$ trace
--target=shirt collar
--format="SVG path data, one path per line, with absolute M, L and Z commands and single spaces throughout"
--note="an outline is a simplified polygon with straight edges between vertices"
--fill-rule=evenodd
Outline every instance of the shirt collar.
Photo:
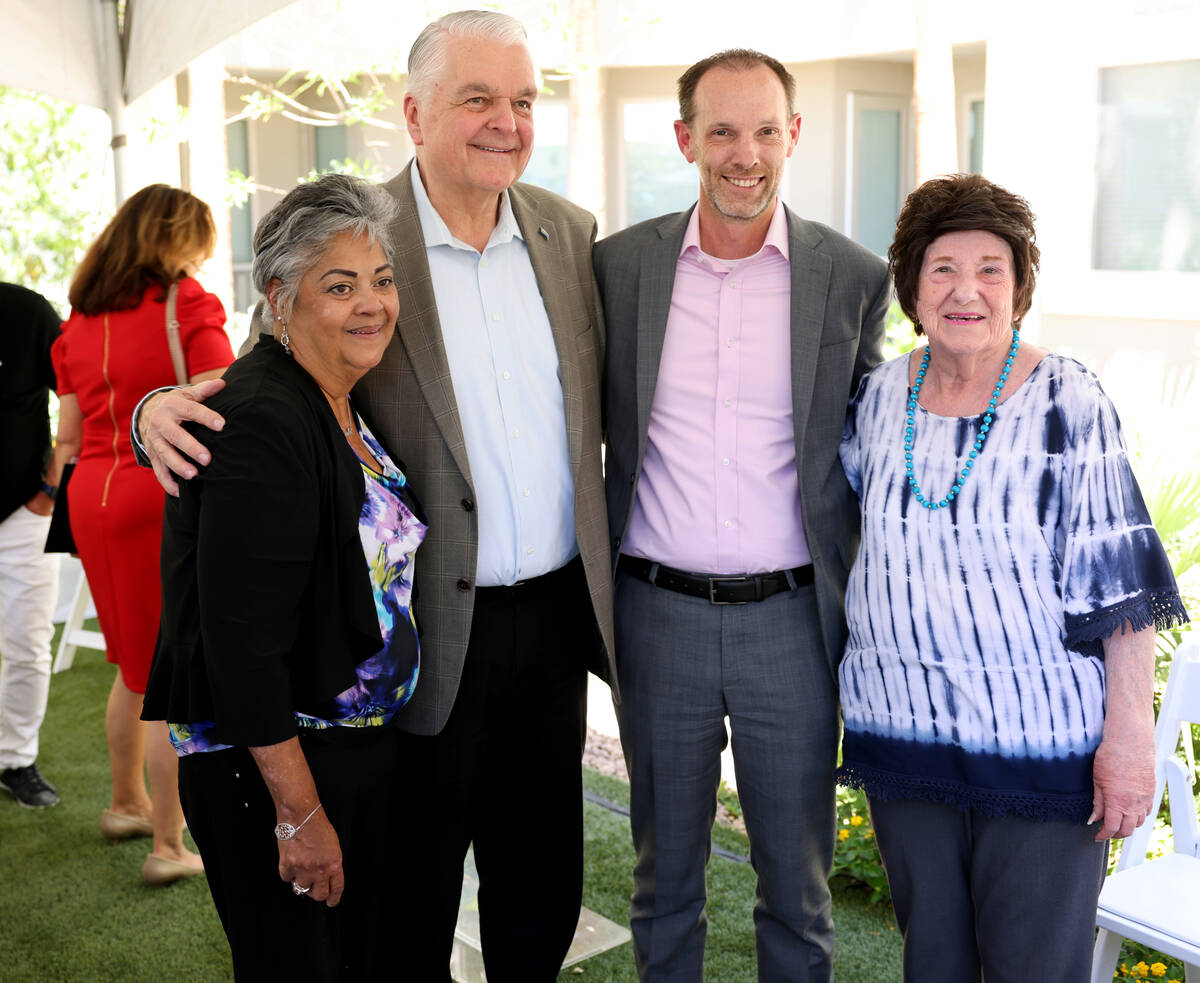
M 426 249 L 443 245 L 475 252 L 474 248 L 455 237 L 431 202 L 419 174 L 418 167 L 414 160 L 410 176 L 417 210 Z M 515 238 L 523 239 L 523 235 L 513 213 L 508 191 L 501 191 L 498 221 L 489 238 L 488 247 L 508 242 Z
M 777 196 L 774 211 L 762 246 L 759 251 L 740 262 L 748 262 L 762 256 L 767 249 L 773 249 L 786 260 L 790 258 L 786 212 Z M 688 253 L 689 249 L 693 249 L 692 257 L 702 262 L 720 264 L 721 270 L 726 269 L 720 260 L 704 253 L 700 245 L 699 216 L 700 210 L 698 205 L 692 211 L 680 249 L 680 258 Z

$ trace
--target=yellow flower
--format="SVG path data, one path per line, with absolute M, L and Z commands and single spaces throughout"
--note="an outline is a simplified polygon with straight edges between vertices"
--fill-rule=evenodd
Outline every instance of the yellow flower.
M 868 828 L 868 829 L 864 830 L 863 834 L 865 838 L 870 839 L 874 837 L 874 834 L 872 830 Z
M 849 821 L 851 825 L 856 827 L 862 825 L 864 821 L 863 817 L 857 814 L 852 816 Z
M 1132 967 L 1132 975 L 1139 978 L 1144 978 L 1148 975 L 1150 968 L 1148 964 L 1143 961 L 1140 961 Z
M 1156 962 L 1150 965 L 1150 972 L 1155 976 L 1161 977 L 1165 975 L 1167 970 L 1166 965 L 1160 962 Z
M 843 828 L 838 831 L 838 839 L 843 842 L 849 838 L 850 834 L 850 830 Z

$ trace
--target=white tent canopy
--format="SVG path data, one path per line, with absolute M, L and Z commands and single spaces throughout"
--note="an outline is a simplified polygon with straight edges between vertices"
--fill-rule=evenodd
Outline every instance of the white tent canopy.
M 110 110 L 114 95 L 129 103 L 145 93 L 155 84 L 183 69 L 192 59 L 275 10 L 287 5 L 288 0 L 208 0 L 186 4 L 175 0 L 126 0 L 126 53 L 111 74 L 107 50 L 109 32 L 116 38 L 116 0 L 0 0 L 0 12 L 5 33 L 4 51 L 0 61 L 0 84 L 40 91 L 68 101 Z
M 105 109 L 112 120 L 114 173 L 119 201 L 126 196 L 123 162 L 125 107 L 159 82 L 181 71 L 190 61 L 261 18 L 287 4 L 288 0 L 207 0 L 189 4 L 171 0 L 125 0 L 125 38 L 118 33 L 116 0 L 0 0 L 0 15 L 6 33 L 0 63 L 0 84 L 41 92 L 74 103 Z

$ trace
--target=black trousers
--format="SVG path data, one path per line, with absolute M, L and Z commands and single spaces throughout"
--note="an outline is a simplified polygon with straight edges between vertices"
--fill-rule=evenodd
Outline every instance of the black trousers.
M 480 886 L 478 901 L 484 960 L 489 983 L 536 983 L 555 980 L 577 926 L 582 894 L 582 802 L 581 763 L 586 721 L 586 667 L 599 639 L 581 561 L 575 560 L 560 570 L 513 587 L 477 588 L 471 635 L 456 701 L 444 730 L 436 736 L 404 735 L 402 751 L 407 782 L 418 807 L 406 817 L 414 824 L 409 879 L 416 889 L 406 896 L 413 903 L 405 918 L 407 979 L 428 983 L 450 980 L 448 969 L 460 899 L 463 864 L 468 845 L 473 845 Z
M 291 980 L 365 980 L 404 964 L 396 940 L 400 914 L 398 896 L 403 889 L 404 843 L 388 842 L 387 828 L 401 807 L 401 766 L 398 755 L 399 734 L 392 726 L 365 730 L 301 733 L 301 743 L 324 809 L 340 840 L 346 889 L 336 908 L 293 894 L 289 883 L 279 879 L 275 807 L 250 752 L 243 747 L 183 756 L 179 771 L 180 798 L 189 827 L 203 859 L 211 893 L 231 948 L 236 981 Z

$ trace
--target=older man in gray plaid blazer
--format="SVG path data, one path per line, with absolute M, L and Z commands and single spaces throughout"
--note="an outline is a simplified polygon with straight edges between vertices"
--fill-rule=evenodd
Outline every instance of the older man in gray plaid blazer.
M 398 925 L 397 970 L 405 979 L 447 981 L 466 848 L 474 843 L 485 963 L 489 980 L 534 983 L 555 979 L 574 934 L 582 893 L 582 754 L 588 668 L 614 683 L 610 567 L 600 450 L 600 366 L 603 355 L 603 324 L 590 256 L 597 225 L 592 215 L 549 192 L 516 182 L 532 149 L 535 76 L 520 23 L 495 12 L 469 11 L 445 16 L 427 27 L 412 48 L 404 109 L 417 159 L 386 185 L 400 207 L 392 230 L 399 315 L 395 340 L 353 394 L 382 441 L 400 461 L 429 516 L 429 532 L 416 557 L 414 611 L 423 632 L 419 684 L 395 722 L 407 732 L 405 786 L 412 801 L 391 830 L 380 830 L 380 871 L 411 904 Z M 212 421 L 195 400 L 201 390 L 164 399 L 148 412 L 148 448 L 168 460 L 170 443 L 193 453 L 176 420 Z

